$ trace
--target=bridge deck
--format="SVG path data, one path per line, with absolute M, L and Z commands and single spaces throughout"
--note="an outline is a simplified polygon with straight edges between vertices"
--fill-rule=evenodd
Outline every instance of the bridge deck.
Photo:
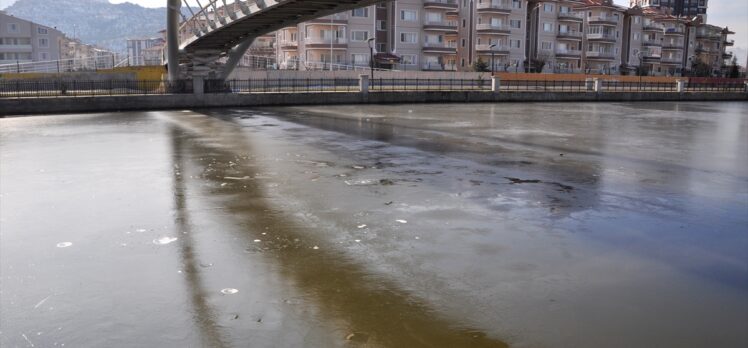
M 262 7 L 254 6 L 250 7 L 251 13 L 245 14 L 240 11 L 236 13 L 237 18 L 233 20 L 226 16 L 226 25 L 215 20 L 216 28 L 201 36 L 195 36 L 182 43 L 181 48 L 188 53 L 203 51 L 218 51 L 225 53 L 245 40 L 257 37 L 280 29 L 284 27 L 293 26 L 305 21 L 352 9 L 371 5 L 377 3 L 384 2 L 384 0 L 279 0 L 277 1 L 265 1 L 266 6 Z

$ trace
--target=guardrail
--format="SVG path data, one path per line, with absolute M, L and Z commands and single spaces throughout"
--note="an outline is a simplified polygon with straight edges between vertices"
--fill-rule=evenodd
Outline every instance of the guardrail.
M 509 91 L 540 92 L 574 92 L 597 93 L 632 92 L 748 92 L 745 80 L 728 80 L 713 82 L 696 81 L 690 82 L 683 80 L 679 91 L 679 83 L 669 82 L 640 82 L 605 80 L 554 81 L 550 80 L 504 80 L 494 84 L 491 79 L 463 79 L 375 78 L 303 78 L 289 79 L 279 78 L 275 79 L 236 80 L 225 81 L 217 80 L 206 80 L 204 86 L 204 93 L 335 93 L 343 92 L 356 93 L 367 92 L 448 91 L 502 92 Z M 185 94 L 193 92 L 193 81 L 184 80 L 173 83 L 166 81 L 141 81 L 119 80 L 95 81 L 73 81 L 57 80 L 53 81 L 31 80 L 0 80 L 0 98 L 86 97 L 108 96 Z

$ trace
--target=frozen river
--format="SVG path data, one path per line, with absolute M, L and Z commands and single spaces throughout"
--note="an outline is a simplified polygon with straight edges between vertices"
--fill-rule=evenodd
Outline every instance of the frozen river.
M 385 105 L 203 110 L 43 116 L 0 119 L 0 347 L 494 347 L 747 347 L 748 339 L 748 102 L 704 103 L 572 103 Z

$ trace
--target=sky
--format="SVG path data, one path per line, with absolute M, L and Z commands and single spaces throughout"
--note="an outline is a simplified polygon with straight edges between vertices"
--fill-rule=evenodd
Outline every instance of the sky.
M 709 3 L 707 23 L 721 26 L 726 26 L 737 33 L 730 38 L 735 40 L 735 46 L 727 50 L 733 51 L 738 58 L 741 65 L 745 65 L 748 54 L 748 1 L 742 0 L 711 0 Z M 113 3 L 120 3 L 129 2 L 138 4 L 147 7 L 165 7 L 166 0 L 109 0 Z M 14 0 L 0 0 L 0 9 L 4 8 L 16 1 Z M 615 3 L 624 6 L 628 6 L 629 0 L 614 0 Z M 195 0 L 187 0 L 191 3 Z

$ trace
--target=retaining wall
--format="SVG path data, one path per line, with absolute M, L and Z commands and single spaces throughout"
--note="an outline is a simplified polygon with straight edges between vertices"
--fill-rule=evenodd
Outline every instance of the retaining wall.
M 365 94 L 357 92 L 303 93 L 207 94 L 199 96 L 189 94 L 129 96 L 118 96 L 0 99 L 0 116 L 31 114 L 98 112 L 141 110 L 193 109 L 200 108 L 276 106 L 343 104 L 431 103 L 494 102 L 603 102 L 662 101 L 720 101 L 731 100 L 748 101 L 748 93 L 720 93 L 698 92 L 687 93 L 667 92 L 625 92 L 603 93 L 565 92 L 503 92 L 499 93 L 466 91 L 445 92 L 432 91 L 428 92 L 380 92 Z

